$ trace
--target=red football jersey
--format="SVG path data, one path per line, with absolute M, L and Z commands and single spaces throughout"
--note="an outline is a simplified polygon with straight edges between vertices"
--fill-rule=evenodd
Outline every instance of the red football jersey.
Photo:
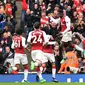
M 67 27 L 66 26 L 66 22 L 64 16 L 61 20 L 61 29 L 62 27 L 61 31 L 63 32 Z
M 12 8 L 11 4 L 7 4 L 6 6 L 7 6 L 6 14 L 11 15 L 12 15 Z
M 31 32 L 30 31 L 28 38 L 28 40 L 27 41 L 32 43 L 32 50 L 42 50 L 43 48 L 43 43 L 46 42 L 46 33 L 43 31 L 39 30 L 35 30 Z
M 48 45 L 43 47 L 43 51 L 44 53 L 48 53 L 53 54 L 52 44 L 49 44 L 49 42 L 53 41 L 51 40 L 51 36 L 48 36 L 47 34 L 48 41 Z
M 15 50 L 15 53 L 25 54 L 24 48 L 22 44 L 23 39 L 22 36 L 16 36 L 13 38 Z M 25 42 L 24 41 L 24 43 L 25 43 Z
M 44 47 L 43 46 L 43 51 L 44 53 L 48 53 L 53 54 L 53 52 L 52 45 L 48 45 Z
M 41 17 L 40 22 L 41 26 L 45 24 L 48 24 L 49 23 L 49 19 L 46 15 L 46 17 Z
M 70 28 L 70 18 L 68 16 L 64 16 L 66 17 L 61 18 L 61 32 L 64 32 L 67 28 L 69 32 Z

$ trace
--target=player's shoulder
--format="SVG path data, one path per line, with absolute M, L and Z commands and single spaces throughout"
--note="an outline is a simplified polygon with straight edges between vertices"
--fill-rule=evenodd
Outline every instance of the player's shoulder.
M 41 30 L 40 31 L 40 32 L 45 33 L 45 31 Z
M 22 40 L 26 38 L 22 36 L 21 36 Z
M 65 16 L 66 21 L 67 20 L 69 20 L 71 19 L 67 16 Z
M 35 32 L 34 30 L 32 31 L 30 31 L 29 34 L 31 34 Z

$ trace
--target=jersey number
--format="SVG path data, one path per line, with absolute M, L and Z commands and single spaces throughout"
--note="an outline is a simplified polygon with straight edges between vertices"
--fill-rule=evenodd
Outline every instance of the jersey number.
M 37 39 L 37 35 L 36 37 L 34 34 L 32 38 L 34 38 L 33 43 L 38 43 L 36 42 L 42 43 L 42 39 L 40 34 Z
M 15 40 L 14 42 L 16 49 L 18 47 L 19 49 L 20 45 L 20 40 Z

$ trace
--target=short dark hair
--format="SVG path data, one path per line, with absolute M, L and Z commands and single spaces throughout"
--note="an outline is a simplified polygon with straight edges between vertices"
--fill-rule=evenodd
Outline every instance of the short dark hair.
M 59 13 L 60 17 L 63 17 L 63 10 L 61 9 L 60 8 Z
M 35 22 L 34 24 L 34 28 L 37 29 L 41 28 L 40 27 L 40 23 L 39 22 Z
M 21 35 L 22 35 L 22 28 L 21 30 L 20 28 L 16 30 L 16 34 Z
M 69 47 L 66 48 L 66 52 L 73 51 L 73 48 L 69 46 Z

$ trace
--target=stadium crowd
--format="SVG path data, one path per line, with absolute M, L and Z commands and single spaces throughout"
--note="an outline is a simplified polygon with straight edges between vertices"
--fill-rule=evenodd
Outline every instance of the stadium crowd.
M 85 45 L 84 47 L 85 43 L 85 0 L 0 0 L 0 73 L 4 73 L 7 70 L 5 66 L 8 66 L 10 63 L 13 67 L 14 52 L 15 53 L 13 49 L 11 48 L 12 42 L 13 39 L 16 34 L 16 26 L 17 22 L 16 15 L 17 8 L 16 1 L 21 1 L 22 5 L 22 9 L 20 21 L 20 27 L 26 35 L 26 39 L 25 43 L 27 43 L 27 38 L 29 37 L 29 33 L 34 30 L 34 23 L 36 22 L 40 22 L 40 29 L 44 31 L 46 34 L 51 36 L 52 40 L 57 42 L 56 44 L 52 46 L 56 62 L 56 73 L 63 73 L 67 74 L 72 73 L 85 73 Z M 46 65 L 46 73 L 50 73 L 51 71 L 52 66 L 50 60 Z

